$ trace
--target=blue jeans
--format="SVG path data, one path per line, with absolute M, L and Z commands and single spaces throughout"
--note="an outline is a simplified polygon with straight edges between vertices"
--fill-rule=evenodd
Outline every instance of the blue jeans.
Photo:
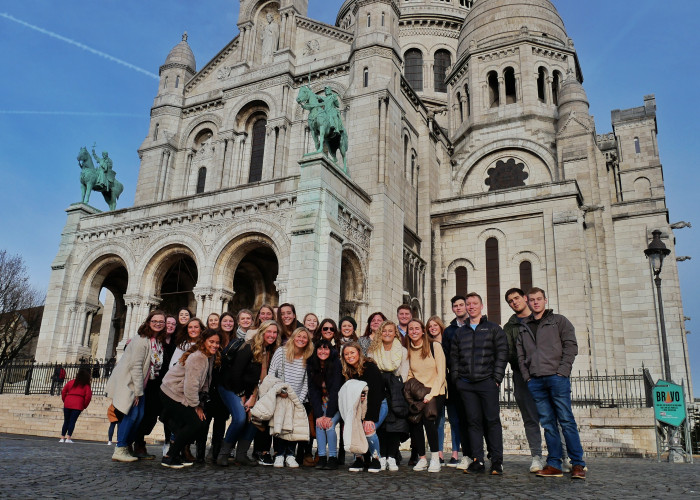
M 366 437 L 368 444 L 369 449 L 368 452 L 372 458 L 380 458 L 380 446 L 379 439 L 375 430 L 375 433 L 371 435 L 367 435 Z M 381 404 L 378 422 L 375 422 L 375 428 L 379 428 L 383 423 L 388 413 L 388 404 L 385 398 Z
M 446 407 L 448 419 L 450 423 L 451 429 L 452 451 L 455 452 L 459 452 L 461 444 L 460 433 L 459 428 L 460 424 L 458 410 L 454 402 L 453 402 L 456 397 L 451 398 L 453 399 L 447 401 Z M 444 424 L 443 422 L 442 429 L 443 437 L 440 438 L 442 444 L 444 440 Z
M 541 377 L 533 377 L 526 383 L 536 403 L 541 425 L 544 430 L 548 453 L 547 464 L 558 469 L 562 469 L 562 443 L 557 423 L 560 425 L 572 465 L 586 466 L 583 457 L 583 452 L 577 427 L 572 410 L 570 378 L 557 375 Z
M 64 421 L 61 433 L 61 436 L 66 436 L 71 437 L 73 433 L 77 419 L 81 413 L 81 410 L 64 408 Z
M 321 456 L 326 456 L 326 444 L 328 447 L 328 456 L 333 457 L 337 457 L 338 447 L 337 442 L 336 425 L 340 419 L 340 414 L 337 412 L 332 418 L 331 427 L 327 430 L 316 426 L 316 435 L 318 455 Z M 323 406 L 324 416 L 326 416 L 326 405 L 324 402 Z
M 110 422 L 110 425 L 108 431 L 108 441 L 112 441 L 113 436 L 115 428 L 117 427 L 118 422 L 116 421 L 114 422 Z
M 445 415 L 445 408 L 444 406 L 439 409 L 439 416 L 437 424 L 438 438 L 439 443 L 438 444 L 438 451 L 443 453 L 444 441 L 444 437 Z
M 139 426 L 144 414 L 145 402 L 145 396 L 141 395 L 137 406 L 132 406 L 128 413 L 123 418 L 118 426 L 117 435 L 117 447 L 126 447 L 134 442 Z
M 218 390 L 224 404 L 231 414 L 231 421 L 224 437 L 225 442 L 231 444 L 238 440 L 247 441 L 252 441 L 255 432 L 255 428 L 252 423 L 248 421 L 245 409 L 241 401 L 241 397 L 219 385 Z

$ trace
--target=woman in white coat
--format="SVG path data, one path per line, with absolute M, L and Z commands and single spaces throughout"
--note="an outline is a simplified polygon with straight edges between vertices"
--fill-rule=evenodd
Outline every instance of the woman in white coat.
M 128 452 L 128 447 L 134 442 L 140 422 L 143 417 L 145 404 L 144 389 L 150 373 L 151 365 L 157 362 L 153 354 L 156 350 L 152 349 L 152 343 L 157 342 L 156 336 L 165 329 L 165 313 L 156 310 L 151 312 L 137 331 L 138 335 L 129 341 L 121 358 L 114 369 L 106 387 L 106 396 L 112 399 L 115 410 L 124 415 L 118 428 L 118 434 L 117 445 L 112 457 L 112 461 L 131 462 L 139 460 Z

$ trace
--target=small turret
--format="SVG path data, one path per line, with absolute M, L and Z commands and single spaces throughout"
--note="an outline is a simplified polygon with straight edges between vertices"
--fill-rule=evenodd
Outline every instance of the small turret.
M 177 44 L 170 52 L 167 57 L 164 64 L 159 69 L 160 80 L 159 91 L 159 95 L 166 94 L 178 94 L 182 96 L 185 84 L 196 72 L 196 64 L 194 55 L 187 41 L 188 36 L 186 31 L 182 36 L 182 41 Z
M 566 77 L 560 86 L 558 98 L 559 123 L 560 128 L 572 113 L 582 116 L 589 116 L 589 102 L 585 91 L 582 85 L 577 79 L 573 70 L 569 70 Z

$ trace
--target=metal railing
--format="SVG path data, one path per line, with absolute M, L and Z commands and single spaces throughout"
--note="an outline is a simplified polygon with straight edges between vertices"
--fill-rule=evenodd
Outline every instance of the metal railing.
M 87 368 L 92 374 L 91 390 L 95 394 L 103 394 L 108 379 L 115 364 L 109 362 L 105 363 L 93 360 L 85 360 L 81 363 L 71 364 L 64 364 L 52 363 L 44 364 L 23 360 L 10 362 L 0 368 L 0 394 L 42 394 L 59 395 L 65 383 L 75 378 L 80 368 Z M 61 380 L 60 373 L 61 369 L 65 370 L 65 377 Z

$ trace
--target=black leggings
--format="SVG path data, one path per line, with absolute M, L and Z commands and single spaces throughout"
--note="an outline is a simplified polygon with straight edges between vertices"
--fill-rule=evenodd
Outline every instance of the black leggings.
M 388 432 L 380 428 L 377 432 L 380 443 L 380 455 L 383 457 L 390 457 L 396 459 L 399 455 L 400 451 L 399 450 L 402 433 L 392 432 Z
M 414 449 L 418 456 L 423 456 L 426 454 L 425 445 L 425 438 L 423 434 L 423 428 L 427 437 L 429 446 L 431 453 L 439 452 L 438 425 L 439 419 L 431 420 L 427 420 L 421 416 L 421 421 L 418 423 L 409 422 L 411 437 Z M 445 395 L 441 395 L 435 397 L 439 415 L 444 406 Z
M 163 404 L 164 417 L 169 426 L 175 434 L 175 441 L 171 445 L 167 456 L 178 456 L 184 447 L 193 441 L 206 425 L 206 420 L 202 421 L 197 414 L 195 408 L 183 405 L 175 401 L 161 392 L 161 400 Z

